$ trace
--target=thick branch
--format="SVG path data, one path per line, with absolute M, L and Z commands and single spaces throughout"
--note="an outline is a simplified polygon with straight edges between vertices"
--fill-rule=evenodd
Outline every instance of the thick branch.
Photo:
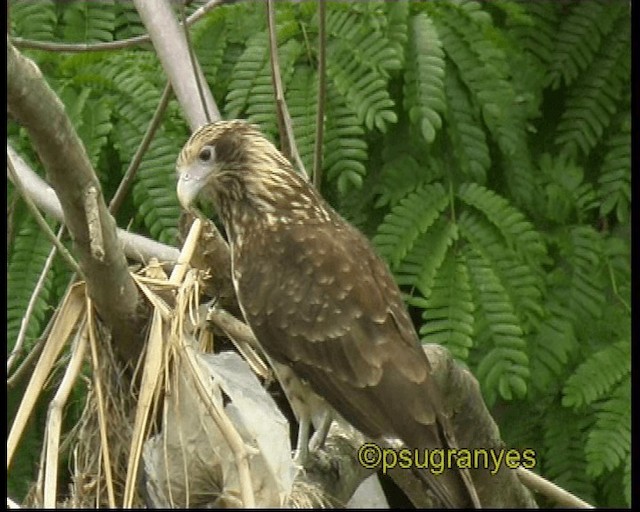
M 197 78 L 194 74 L 187 43 L 185 36 L 168 2 L 161 1 L 133 0 L 136 8 L 147 30 L 164 69 L 172 85 L 173 89 L 191 128 L 193 130 L 211 121 L 220 120 L 220 114 L 200 67 L 197 63 Z M 206 106 L 202 104 L 196 80 L 200 81 Z M 207 112 L 211 115 L 212 119 L 207 119 Z
M 144 341 L 142 335 L 145 318 L 137 313 L 139 305 L 137 288 L 129 274 L 125 255 L 117 239 L 115 221 L 108 212 L 102 196 L 100 184 L 90 163 L 85 150 L 59 99 L 44 80 L 38 68 L 31 60 L 24 57 L 8 42 L 7 52 L 8 64 L 7 100 L 10 114 L 26 128 L 32 141 L 47 172 L 47 177 L 59 197 L 67 227 L 74 241 L 74 250 L 81 268 L 86 277 L 88 290 L 100 315 L 112 332 L 116 350 L 125 362 L 136 361 Z M 92 254 L 85 199 L 92 187 L 96 190 L 95 205 L 101 233 L 104 255 L 100 261 Z

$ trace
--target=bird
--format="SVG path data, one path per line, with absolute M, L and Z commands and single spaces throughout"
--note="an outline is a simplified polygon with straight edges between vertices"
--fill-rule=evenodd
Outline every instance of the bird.
M 450 449 L 451 427 L 443 408 L 443 400 L 398 287 L 390 271 L 367 238 L 334 210 L 314 187 L 262 133 L 258 127 L 244 120 L 221 120 L 201 126 L 189 137 L 177 159 L 177 196 L 184 209 L 196 211 L 199 203 L 211 203 L 225 229 L 230 247 L 232 280 L 244 318 L 268 356 L 288 368 L 353 426 L 372 439 L 397 439 L 412 449 Z M 452 508 L 480 506 L 475 488 L 466 469 L 452 468 L 437 476 L 425 470 L 421 476 L 443 505 Z

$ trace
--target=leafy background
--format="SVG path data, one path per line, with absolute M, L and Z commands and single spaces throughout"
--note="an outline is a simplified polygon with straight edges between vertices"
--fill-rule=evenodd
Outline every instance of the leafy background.
M 631 484 L 630 413 L 630 4 L 624 1 L 454 1 L 329 3 L 327 7 L 327 92 L 322 193 L 342 214 L 372 238 L 401 285 L 423 342 L 443 344 L 478 377 L 484 397 L 509 446 L 536 449 L 539 474 L 598 506 L 629 506 Z M 108 199 L 113 195 L 157 106 L 166 80 L 151 44 L 111 52 L 61 53 L 27 50 L 61 98 L 82 139 Z M 244 117 L 256 123 L 276 142 L 278 135 L 263 3 L 243 2 L 214 9 L 192 29 L 190 39 L 224 117 Z M 174 161 L 189 132 L 173 100 L 138 172 L 133 189 L 116 217 L 119 225 L 175 245 L 179 208 L 175 194 Z M 145 32 L 133 5 L 126 1 L 68 2 L 10 1 L 10 35 L 36 40 L 93 43 L 125 39 Z M 312 168 L 317 92 L 318 22 L 315 2 L 276 3 L 280 65 L 298 148 L 307 170 Z M 7 335 L 10 353 L 28 302 L 51 246 L 9 184 Z M 47 276 L 27 333 L 28 349 L 38 338 L 61 297 L 71 272 L 57 259 Z M 22 497 L 37 470 L 44 405 L 8 478 L 9 492 Z M 22 129 L 8 120 L 9 141 L 39 170 L 37 159 Z M 20 388 L 9 392 L 9 413 L 20 397 Z M 194 2 L 186 8 L 189 14 L 202 2 Z

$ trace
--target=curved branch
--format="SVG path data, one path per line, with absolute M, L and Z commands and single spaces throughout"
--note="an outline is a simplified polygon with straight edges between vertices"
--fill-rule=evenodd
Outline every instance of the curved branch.
M 74 53 L 104 51 L 111 51 L 128 48 L 149 42 L 151 39 L 149 34 L 145 34 L 118 41 L 98 43 L 62 43 L 27 39 L 19 37 L 12 37 L 11 41 L 16 48 L 33 49 L 48 51 Z M 228 0 L 211 0 L 204 5 L 198 8 L 186 21 L 188 27 L 200 20 L 209 11 L 215 7 L 228 2 Z
M 74 251 L 81 269 L 86 277 L 88 291 L 105 323 L 111 330 L 116 351 L 125 363 L 135 363 L 142 349 L 145 317 L 139 309 L 145 304 L 139 300 L 138 291 L 129 273 L 124 253 L 117 239 L 115 221 L 108 211 L 103 198 L 100 185 L 83 146 L 67 115 L 60 100 L 44 79 L 36 64 L 24 56 L 7 41 L 7 100 L 9 113 L 25 127 L 47 172 L 47 177 L 57 194 L 64 213 L 65 222 L 74 242 Z M 92 253 L 88 214 L 85 207 L 85 197 L 95 188 L 95 214 L 100 227 L 101 245 L 105 255 L 97 260 Z
M 60 222 L 64 221 L 63 211 L 55 191 L 31 169 L 11 146 L 7 143 L 7 154 L 12 158 L 15 169 L 27 193 L 37 207 Z M 152 258 L 156 258 L 164 265 L 167 270 L 171 270 L 179 255 L 179 250 L 175 248 L 137 234 L 128 232 L 118 227 L 117 234 L 119 242 L 123 247 L 127 257 L 146 264 Z

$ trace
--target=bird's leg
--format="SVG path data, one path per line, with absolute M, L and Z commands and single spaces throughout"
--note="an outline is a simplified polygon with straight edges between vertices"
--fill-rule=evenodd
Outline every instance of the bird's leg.
M 313 435 L 309 443 L 309 447 L 311 451 L 315 451 L 323 446 L 328 434 L 332 421 L 332 414 L 330 410 L 325 410 L 323 413 L 320 425 L 316 431 Z
M 303 414 L 301 410 L 298 416 L 298 431 L 296 447 L 293 460 L 295 464 L 303 467 L 307 461 L 309 453 L 309 443 L 310 421 L 310 417 L 306 410 Z

